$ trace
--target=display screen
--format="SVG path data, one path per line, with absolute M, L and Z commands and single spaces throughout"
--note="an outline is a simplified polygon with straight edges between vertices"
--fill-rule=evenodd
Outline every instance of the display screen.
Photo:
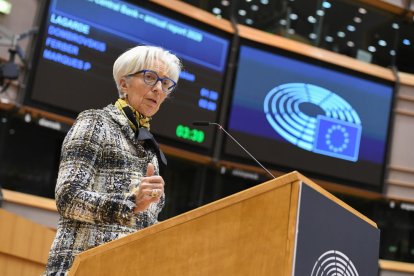
M 251 151 L 254 156 L 261 161 L 279 168 L 298 171 L 346 183 L 351 185 L 380 192 L 382 186 L 387 147 L 388 132 L 393 99 L 393 84 L 388 82 L 330 65 L 320 63 L 271 48 L 245 41 L 240 48 L 237 72 L 235 78 L 233 95 L 227 127 L 232 134 Z M 230 139 L 225 146 L 225 153 L 232 156 L 247 157 Z
M 184 67 L 176 90 L 169 96 L 151 122 L 151 129 L 153 133 L 176 141 L 198 146 L 202 149 L 211 149 L 214 137 L 212 129 L 196 129 L 190 124 L 195 120 L 216 121 L 220 102 L 226 68 L 230 34 L 215 29 L 207 25 L 156 5 L 147 1 L 138 1 L 134 4 L 125 1 L 105 0 L 50 0 L 46 6 L 33 66 L 24 104 L 31 105 L 74 118 L 81 111 L 92 108 L 101 108 L 115 101 L 118 95 L 112 75 L 112 66 L 117 57 L 126 50 L 140 44 L 160 46 L 171 51 L 182 60 Z

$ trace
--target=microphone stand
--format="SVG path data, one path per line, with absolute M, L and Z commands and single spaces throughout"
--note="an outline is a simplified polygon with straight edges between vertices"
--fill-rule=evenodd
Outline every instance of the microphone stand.
M 200 126 L 202 126 L 215 125 L 229 137 L 240 147 L 255 161 L 258 165 L 268 173 L 271 177 L 275 179 L 276 177 L 267 169 L 246 149 L 229 133 L 223 128 L 220 124 L 212 122 L 193 122 L 193 125 Z

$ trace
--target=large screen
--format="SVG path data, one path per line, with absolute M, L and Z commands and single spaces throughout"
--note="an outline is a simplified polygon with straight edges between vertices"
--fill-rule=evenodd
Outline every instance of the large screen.
M 111 0 L 49 0 L 46 5 L 32 69 L 24 104 L 30 105 L 75 118 L 80 111 L 92 108 L 101 108 L 114 101 L 118 96 L 112 74 L 112 66 L 116 58 L 126 50 L 140 44 L 161 46 L 173 52 L 182 60 L 184 67 L 176 90 L 164 103 L 159 112 L 154 116 L 151 126 L 152 132 L 168 139 L 197 146 L 202 150 L 212 149 L 214 129 L 194 129 L 190 123 L 195 120 L 216 121 L 220 103 L 227 61 L 230 34 L 215 29 L 201 22 L 196 21 L 147 1 L 130 2 Z
M 348 70 L 301 57 L 272 48 L 244 41 L 240 48 L 237 73 L 235 77 L 233 94 L 227 128 L 241 143 L 245 145 L 257 159 L 280 169 L 295 170 L 370 190 L 381 191 L 386 158 L 388 134 L 393 98 L 393 84 L 389 82 Z M 230 156 L 247 157 L 230 139 L 225 146 L 225 153 Z

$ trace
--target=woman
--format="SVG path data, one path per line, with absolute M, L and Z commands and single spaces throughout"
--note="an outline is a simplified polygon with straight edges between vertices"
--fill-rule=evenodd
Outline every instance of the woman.
M 177 57 L 161 48 L 149 46 L 138 46 L 123 53 L 114 63 L 113 73 L 120 97 L 115 104 L 99 110 L 88 110 L 81 113 L 64 140 L 55 194 L 57 206 L 60 216 L 56 237 L 52 245 L 46 269 L 45 275 L 65 275 L 72 265 L 75 255 L 86 250 L 134 232 L 157 222 L 157 217 L 164 204 L 164 180 L 159 174 L 159 162 L 166 165 L 166 159 L 149 131 L 149 122 L 152 116 L 156 114 L 160 106 L 175 87 L 181 70 L 181 63 Z

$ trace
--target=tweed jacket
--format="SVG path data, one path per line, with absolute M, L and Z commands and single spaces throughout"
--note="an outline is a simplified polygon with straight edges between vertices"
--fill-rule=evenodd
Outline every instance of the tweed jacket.
M 60 218 L 57 229 L 57 234 L 50 251 L 47 266 L 44 275 L 65 275 L 72 264 L 76 254 L 99 245 L 124 236 L 156 223 L 158 215 L 164 205 L 165 199 L 164 194 L 158 203 L 154 203 L 146 210 L 137 214 L 132 213 L 135 206 L 135 195 L 130 191 L 139 186 L 141 178 L 145 176 L 148 162 L 154 163 L 155 175 L 159 174 L 158 154 L 155 148 L 148 143 L 135 138 L 134 133 L 123 113 L 112 104 L 102 109 L 85 111 L 81 113 L 67 135 L 63 143 L 58 177 L 55 192 L 56 202 Z M 163 161 L 165 157 L 161 153 Z

